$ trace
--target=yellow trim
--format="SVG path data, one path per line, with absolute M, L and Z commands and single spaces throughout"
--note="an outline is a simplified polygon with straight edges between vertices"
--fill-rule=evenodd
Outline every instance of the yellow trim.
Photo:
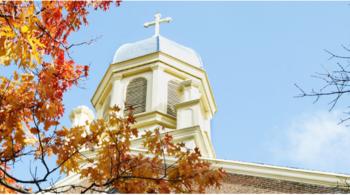
M 297 182 L 318 185 L 330 187 L 348 188 L 349 186 L 350 175 L 332 173 L 328 172 L 314 171 L 309 170 L 292 168 L 277 166 L 244 162 L 229 160 L 216 159 L 206 158 L 201 158 L 210 162 L 211 162 L 214 167 L 222 167 L 226 171 L 230 173 L 262 177 L 281 180 Z
M 192 100 L 184 102 L 179 103 L 175 105 L 175 108 L 178 109 L 180 107 L 185 107 L 192 106 L 192 105 L 200 103 L 200 99 L 195 99 L 193 100 Z
M 149 112 L 145 112 L 136 114 L 135 117 L 136 122 L 134 125 L 135 128 L 139 128 L 146 127 L 152 125 L 158 125 L 163 126 L 167 128 L 170 128 L 175 129 L 176 127 L 176 121 L 175 117 L 172 116 L 158 111 L 153 111 Z

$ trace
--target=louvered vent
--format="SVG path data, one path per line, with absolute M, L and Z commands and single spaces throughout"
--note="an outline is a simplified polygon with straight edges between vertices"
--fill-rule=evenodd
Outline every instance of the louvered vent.
M 179 101 L 179 83 L 173 80 L 172 80 L 168 82 L 168 97 L 167 112 L 168 114 L 173 116 L 176 117 L 176 114 L 175 105 L 179 103 L 180 99 Z
M 146 104 L 147 86 L 147 80 L 144 78 L 137 78 L 135 79 L 134 79 L 128 84 L 126 96 L 126 108 L 125 112 L 127 112 L 127 110 L 131 105 L 134 110 L 133 113 L 135 114 L 143 112 L 145 112 L 146 108 Z

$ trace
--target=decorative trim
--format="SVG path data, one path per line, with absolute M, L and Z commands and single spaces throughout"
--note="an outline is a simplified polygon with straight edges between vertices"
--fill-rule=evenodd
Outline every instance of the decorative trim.
M 199 87 L 199 83 L 198 83 L 191 79 L 190 79 L 183 81 L 182 83 L 181 81 L 181 86 L 184 87 L 188 87 L 192 86 L 195 87 Z
M 153 71 L 158 70 L 164 70 L 164 67 L 158 63 L 151 65 L 151 68 Z
M 261 164 L 252 163 L 244 162 L 229 160 L 213 159 L 207 158 L 201 158 L 210 162 L 211 162 L 214 167 L 222 167 L 226 171 L 230 173 L 246 175 L 281 180 L 297 182 L 323 186 L 332 187 L 349 188 L 350 175 L 339 174 L 327 172 L 315 171 L 300 169 L 277 166 Z
M 136 122 L 134 125 L 135 128 L 140 128 L 144 127 L 148 125 L 161 125 L 165 127 L 175 129 L 176 127 L 176 121 L 175 117 L 172 116 L 158 111 L 153 111 L 149 112 L 144 112 L 136 114 L 134 115 Z
M 182 107 L 185 107 L 192 106 L 192 105 L 200 103 L 200 99 L 193 99 L 195 100 L 191 100 L 184 102 L 179 103 L 175 105 L 175 108 L 178 109 Z
M 114 74 L 113 76 L 112 74 L 112 78 L 115 82 L 115 80 L 121 80 L 123 78 L 123 74 Z

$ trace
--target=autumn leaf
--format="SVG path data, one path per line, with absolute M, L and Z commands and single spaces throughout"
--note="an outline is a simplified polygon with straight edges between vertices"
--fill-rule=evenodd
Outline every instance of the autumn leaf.
M 28 26 L 25 25 L 20 28 L 21 29 L 21 33 L 25 33 L 28 32 L 29 29 Z
M 35 127 L 31 128 L 30 127 L 30 132 L 34 134 L 38 134 L 40 131 Z

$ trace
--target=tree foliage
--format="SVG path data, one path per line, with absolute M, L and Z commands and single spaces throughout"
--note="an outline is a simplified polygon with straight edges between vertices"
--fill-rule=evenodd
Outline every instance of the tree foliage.
M 64 112 L 63 96 L 72 86 L 76 85 L 84 78 L 88 76 L 89 66 L 77 64 L 70 56 L 70 49 L 75 46 L 82 45 L 86 43 L 70 43 L 68 39 L 70 34 L 77 31 L 84 25 L 88 24 L 87 17 L 90 9 L 106 11 L 112 3 L 108 1 L 44 1 L 40 2 L 26 1 L 0 1 L 0 64 L 1 68 L 12 68 L 16 70 L 10 75 L 0 75 L 0 193 L 64 192 L 74 189 L 80 192 L 103 191 L 113 189 L 119 192 L 203 192 L 208 186 L 219 186 L 224 174 L 222 169 L 215 170 L 211 169 L 210 164 L 200 159 L 200 153 L 197 149 L 188 152 L 182 143 L 175 144 L 171 136 L 167 134 L 161 134 L 159 130 L 148 131 L 143 135 L 144 141 L 145 153 L 133 153 L 130 148 L 131 140 L 139 135 L 138 130 L 132 127 L 135 122 L 131 111 L 127 117 L 121 117 L 117 114 L 120 110 L 116 106 L 112 108 L 108 120 L 98 119 L 83 126 L 68 128 L 60 126 L 60 120 Z M 57 171 L 68 174 L 72 172 L 78 173 L 87 181 L 86 185 L 55 186 L 47 184 L 51 175 Z M 29 173 L 31 180 L 14 174 L 10 169 L 23 159 L 29 159 L 41 165 L 40 175 L 35 167 L 30 167 Z M 56 164 L 53 168 L 47 159 L 57 157 Z M 86 156 L 85 152 L 92 152 L 96 154 L 94 158 Z

